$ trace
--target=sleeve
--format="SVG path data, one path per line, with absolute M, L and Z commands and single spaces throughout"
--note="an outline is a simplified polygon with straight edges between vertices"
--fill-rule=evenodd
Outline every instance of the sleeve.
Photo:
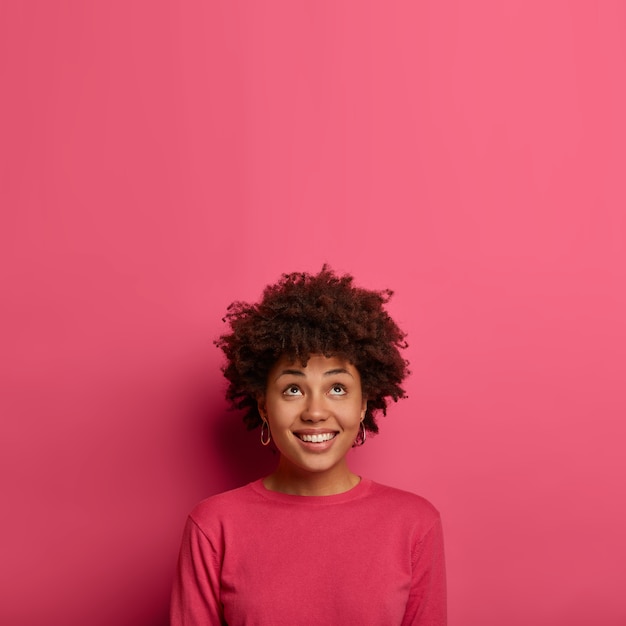
M 170 611 L 170 626 L 204 626 L 225 624 L 223 616 L 223 608 L 220 601 L 220 556 L 204 533 L 190 516 L 185 526 L 172 593 Z
M 402 626 L 447 626 L 447 606 L 445 566 L 442 525 L 439 516 L 430 529 L 416 545 L 412 557 L 412 582 Z

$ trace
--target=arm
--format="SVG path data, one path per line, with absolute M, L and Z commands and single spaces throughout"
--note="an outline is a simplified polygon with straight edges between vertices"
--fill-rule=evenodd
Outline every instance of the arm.
M 446 582 L 442 527 L 439 517 L 434 524 L 415 546 L 412 557 L 413 570 L 411 587 L 402 626 L 447 626 Z
M 219 567 L 219 556 L 209 540 L 192 519 L 188 518 L 184 531 L 175 580 L 172 592 L 170 615 L 170 626 L 203 626 L 224 624 L 223 611 L 220 600 Z

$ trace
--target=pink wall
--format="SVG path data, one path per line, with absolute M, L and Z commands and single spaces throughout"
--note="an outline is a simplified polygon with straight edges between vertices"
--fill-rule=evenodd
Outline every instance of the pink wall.
M 225 410 L 219 355 L 212 344 L 229 301 L 254 298 L 283 271 L 319 269 L 324 261 L 354 274 L 363 286 L 397 290 L 390 309 L 410 335 L 410 399 L 392 408 L 378 436 L 353 454 L 355 469 L 377 480 L 422 493 L 442 510 L 447 536 L 451 626 L 622 626 L 626 624 L 625 381 L 626 333 L 626 8 L 622 1 L 317 1 L 63 2 L 4 0 L 0 7 L 0 177 L 2 277 L 0 471 L 2 502 L 0 623 L 15 626 L 164 626 L 169 587 L 184 516 L 199 498 L 255 478 L 272 466 L 266 450 Z

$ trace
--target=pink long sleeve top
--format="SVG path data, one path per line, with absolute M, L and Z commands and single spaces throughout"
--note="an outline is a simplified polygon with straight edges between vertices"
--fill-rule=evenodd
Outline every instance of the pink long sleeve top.
M 431 504 L 419 496 L 364 479 L 349 492 L 328 496 L 297 496 L 268 491 L 260 480 L 204 500 L 192 512 L 185 527 L 171 603 L 171 626 L 243 625 L 274 626 L 340 625 L 387 626 L 446 626 L 446 593 L 442 530 L 439 514 Z

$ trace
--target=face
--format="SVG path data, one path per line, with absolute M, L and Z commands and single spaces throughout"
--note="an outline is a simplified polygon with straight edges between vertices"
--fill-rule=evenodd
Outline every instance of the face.
M 285 474 L 290 472 L 301 479 L 308 474 L 323 475 L 340 480 L 349 473 L 346 462 L 346 455 L 354 443 L 366 410 L 366 401 L 363 397 L 359 372 L 352 364 L 342 358 L 311 355 L 305 367 L 300 363 L 281 358 L 269 372 L 265 396 L 259 399 L 259 412 L 269 423 L 272 438 L 281 455 L 279 469 Z

